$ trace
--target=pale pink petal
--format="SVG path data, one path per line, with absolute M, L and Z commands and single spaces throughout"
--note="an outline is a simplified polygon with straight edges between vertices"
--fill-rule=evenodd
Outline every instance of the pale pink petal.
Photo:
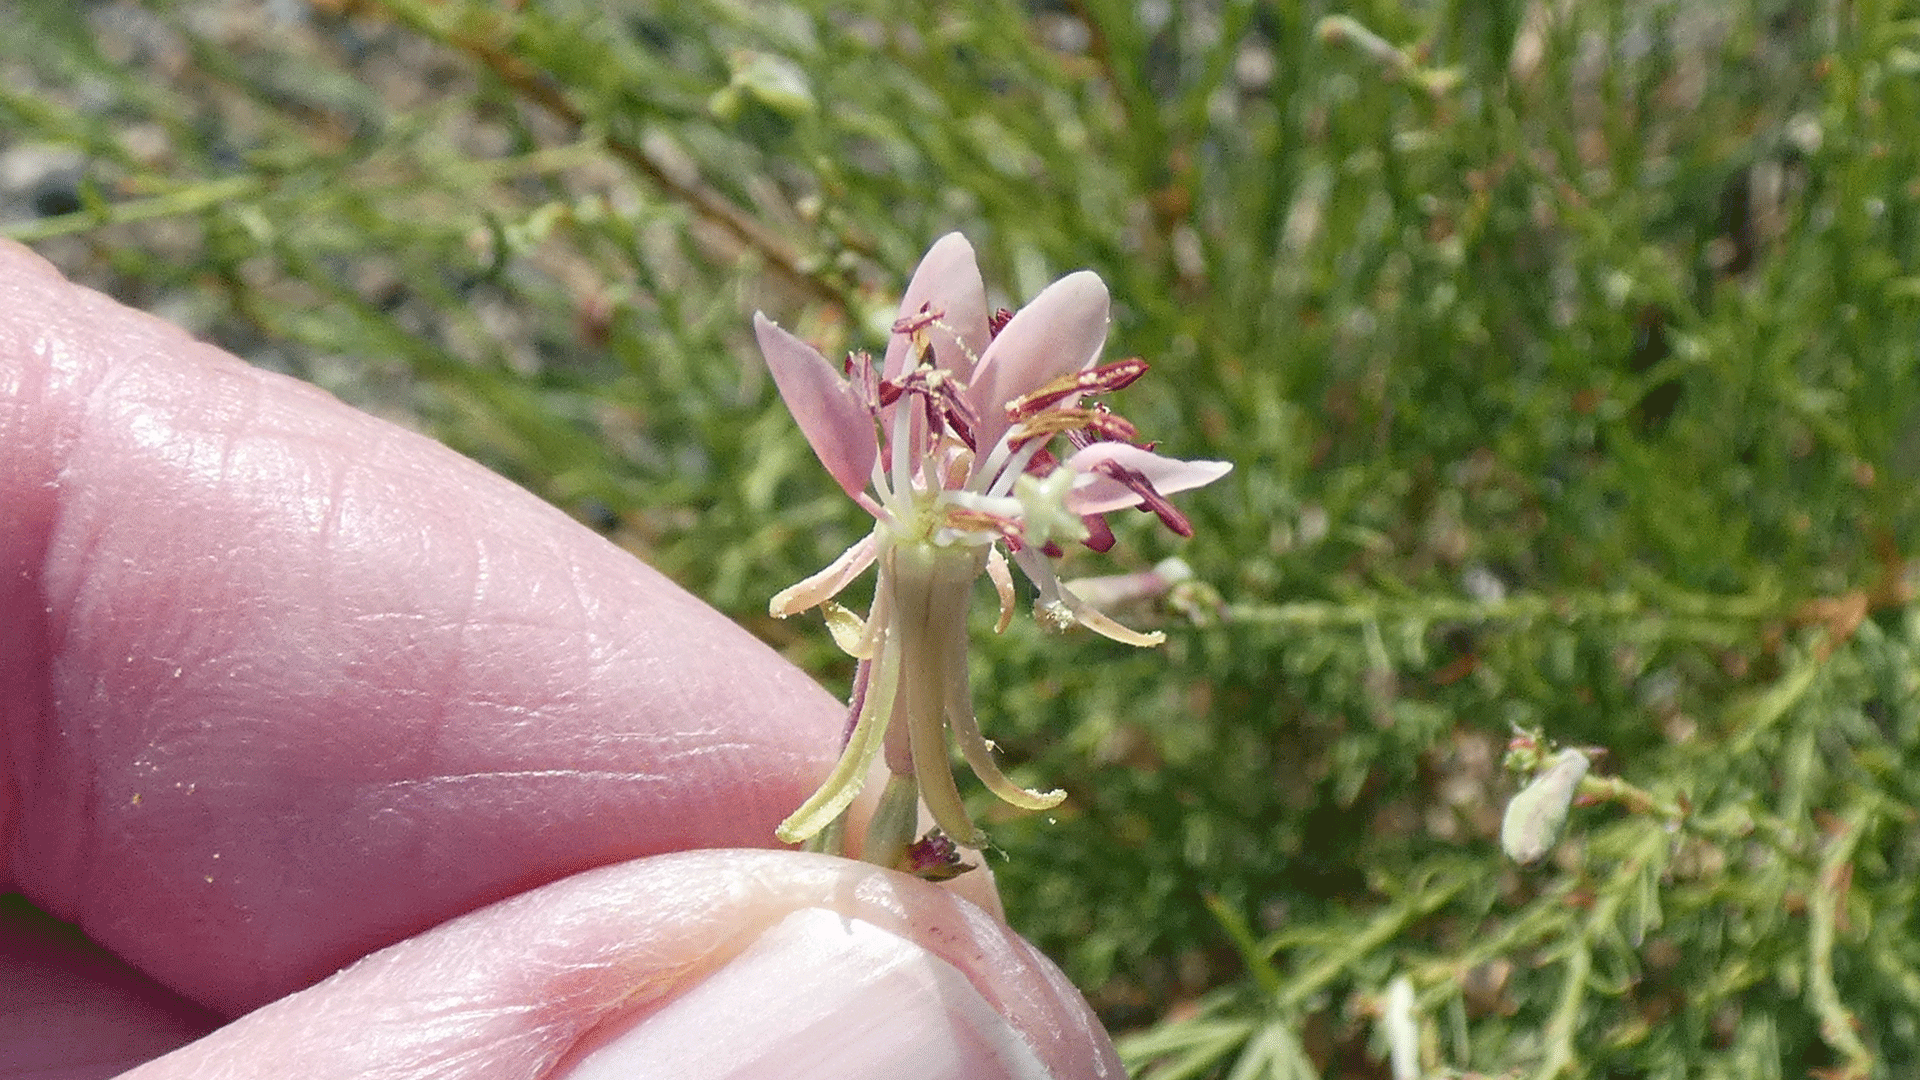
M 878 452 L 872 417 L 839 371 L 814 349 L 756 311 L 754 323 L 759 345 L 782 397 L 821 462 L 849 496 L 857 499 L 868 483 Z
M 968 396 L 981 421 L 976 443 L 984 449 L 996 443 L 1008 426 L 1005 411 L 1006 403 L 1056 378 L 1084 368 L 1097 359 L 1105 343 L 1109 310 L 1109 293 L 1100 278 L 1090 271 L 1079 271 L 1053 283 L 1019 311 L 992 342 L 974 372 Z
M 1180 558 L 1167 558 L 1149 570 L 1125 574 L 1080 578 L 1061 582 L 1062 589 L 1070 591 L 1088 605 L 1100 610 L 1109 610 L 1164 595 L 1175 586 L 1192 579 L 1194 571 Z
M 1063 466 L 1083 475 L 1066 498 L 1067 509 L 1078 514 L 1095 514 L 1138 505 L 1143 501 L 1137 493 L 1115 480 L 1092 471 L 1097 464 L 1108 460 L 1142 474 L 1160 494 L 1166 495 L 1207 485 L 1226 475 L 1232 468 L 1231 463 L 1216 461 L 1186 461 L 1165 457 L 1133 445 L 1119 442 L 1099 442 L 1077 451 L 1064 462 Z
M 957 231 L 939 238 L 923 258 L 903 295 L 897 316 L 903 320 L 917 315 L 925 304 L 942 313 L 939 325 L 930 330 L 936 364 L 965 378 L 989 345 L 988 312 L 985 291 L 973 248 Z M 884 377 L 897 381 L 905 368 L 909 342 L 906 336 L 896 334 L 890 338 L 883 368 Z

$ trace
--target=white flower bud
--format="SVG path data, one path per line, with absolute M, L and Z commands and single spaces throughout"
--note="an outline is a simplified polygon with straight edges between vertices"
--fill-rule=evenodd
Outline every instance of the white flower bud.
M 1508 804 L 1501 831 L 1502 846 L 1510 858 L 1523 865 L 1534 863 L 1545 856 L 1557 841 L 1580 783 L 1590 767 L 1589 757 L 1581 750 L 1569 748 L 1556 753 L 1534 777 Z
M 1416 1015 L 1416 994 L 1411 982 L 1405 975 L 1399 975 L 1389 984 L 1380 1019 L 1382 1032 L 1388 1045 L 1393 1080 L 1420 1080 L 1419 1045 L 1419 1027 Z

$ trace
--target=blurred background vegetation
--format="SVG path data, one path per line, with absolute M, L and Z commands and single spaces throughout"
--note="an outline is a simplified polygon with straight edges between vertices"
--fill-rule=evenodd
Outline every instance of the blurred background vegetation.
M 1052 815 L 989 815 L 1011 920 L 1062 964 L 1106 1018 L 1137 1076 L 1894 1077 L 1920 1059 L 1920 610 L 1913 602 L 1920 425 L 1920 6 L 1888 0 L 1517 0 L 877 2 L 569 0 L 12 0 L 0 44 L 0 233 L 28 242 L 80 280 L 450 443 L 579 515 L 843 691 L 850 671 L 817 622 L 769 620 L 766 597 L 829 560 L 867 526 L 813 458 L 761 369 L 746 320 L 759 307 L 826 349 L 880 348 L 903 277 L 936 235 L 965 230 L 1008 307 L 1072 268 L 1097 269 L 1117 298 L 1109 352 L 1154 363 L 1121 407 L 1172 455 L 1233 459 L 1229 480 L 1184 499 L 1199 533 L 1184 545 L 1130 515 L 1113 557 L 1076 556 L 1070 575 L 1137 570 L 1178 551 L 1197 579 L 1132 621 L 1169 630 L 1163 651 L 1045 635 L 1025 620 L 975 653 L 981 715 L 1020 777 L 1073 793 Z M 1516 867 L 1498 844 L 1515 729 L 1605 751 L 1557 849 L 1538 866 Z M 1381 1015 L 1398 976 L 1415 991 L 1395 1037 Z

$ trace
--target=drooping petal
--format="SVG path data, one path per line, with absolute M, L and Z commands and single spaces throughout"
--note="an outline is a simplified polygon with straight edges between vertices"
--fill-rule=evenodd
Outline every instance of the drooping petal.
M 1065 800 L 1065 790 L 1041 792 L 1023 788 L 1004 774 L 993 759 L 991 745 L 983 736 L 973 709 L 967 670 L 967 641 L 964 623 L 956 620 L 944 643 L 947 676 L 944 688 L 946 719 L 965 758 L 978 779 L 1002 800 L 1020 809 L 1035 811 L 1050 809 Z
M 1035 585 L 1037 594 L 1034 604 L 1034 616 L 1046 629 L 1063 632 L 1078 624 L 1113 640 L 1139 647 L 1154 647 L 1164 642 L 1166 636 L 1158 631 L 1142 633 L 1127 627 L 1087 604 L 1058 581 L 1048 560 L 1031 547 L 1013 553 L 1013 558 Z
M 1107 288 L 1095 273 L 1081 270 L 1053 283 L 1019 311 L 992 342 L 974 372 L 968 395 L 981 424 L 975 442 L 983 449 L 996 443 L 1008 427 L 1005 409 L 1010 401 L 1094 362 L 1104 347 L 1110 304 Z
M 935 823 L 958 844 L 976 849 L 985 847 L 986 836 L 971 819 L 965 808 L 952 770 L 941 708 L 939 680 L 944 672 L 923 672 L 914 674 L 915 683 L 904 689 L 915 697 L 906 718 L 919 793 Z
M 1060 591 L 1060 599 L 1075 621 L 1098 634 L 1118 642 L 1144 648 L 1155 647 L 1165 642 L 1165 633 L 1156 630 L 1143 633 L 1127 627 L 1096 609 L 1083 603 L 1068 589 L 1064 587 Z
M 999 604 L 999 613 L 994 628 L 996 634 L 1004 633 L 1010 624 L 1013 616 L 1015 600 L 1014 586 L 1006 559 L 996 545 L 989 549 L 986 565 L 986 572 L 995 590 Z
M 881 642 L 876 674 L 838 762 L 820 788 L 776 828 L 776 836 L 785 843 L 802 843 L 827 828 L 858 795 L 883 744 L 903 678 L 896 649 L 889 649 L 886 642 Z
M 984 286 L 972 246 L 957 232 L 940 237 L 924 256 L 903 295 L 897 318 L 904 320 L 916 317 L 926 305 L 941 313 L 939 324 L 929 328 L 936 365 L 965 379 L 988 346 L 988 312 Z M 909 349 L 908 337 L 897 334 L 890 338 L 882 371 L 886 379 L 897 381 L 904 372 Z
M 1118 481 L 1094 472 L 1095 465 L 1109 461 L 1145 476 L 1156 491 L 1163 495 L 1194 489 L 1214 482 L 1231 471 L 1232 463 L 1217 461 L 1186 461 L 1162 456 L 1134 445 L 1118 442 L 1098 442 L 1077 451 L 1062 464 L 1081 476 L 1065 500 L 1067 508 L 1078 514 L 1095 514 L 1138 505 L 1143 501 L 1141 495 Z
M 878 549 L 875 534 L 869 533 L 866 537 L 852 545 L 825 568 L 775 595 L 769 603 L 769 614 L 779 618 L 784 618 L 812 608 L 834 597 L 853 579 L 874 563 Z
M 857 500 L 867 484 L 878 452 L 873 419 L 845 378 L 816 350 L 756 311 L 754 322 L 756 335 L 764 357 L 782 397 L 820 461 L 848 495 Z

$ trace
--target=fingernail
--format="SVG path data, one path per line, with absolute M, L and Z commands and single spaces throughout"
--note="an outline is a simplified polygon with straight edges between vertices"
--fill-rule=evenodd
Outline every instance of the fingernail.
M 871 924 L 816 907 L 793 912 L 727 965 L 633 1027 L 593 1050 L 562 1076 L 567 1080 L 627 1080 L 653 1076 L 690 1080 L 776 1076 L 796 1080 L 913 1076 L 944 1080 L 1046 1080 L 1049 1074 L 1024 1039 L 978 992 L 957 968 L 905 939 Z

